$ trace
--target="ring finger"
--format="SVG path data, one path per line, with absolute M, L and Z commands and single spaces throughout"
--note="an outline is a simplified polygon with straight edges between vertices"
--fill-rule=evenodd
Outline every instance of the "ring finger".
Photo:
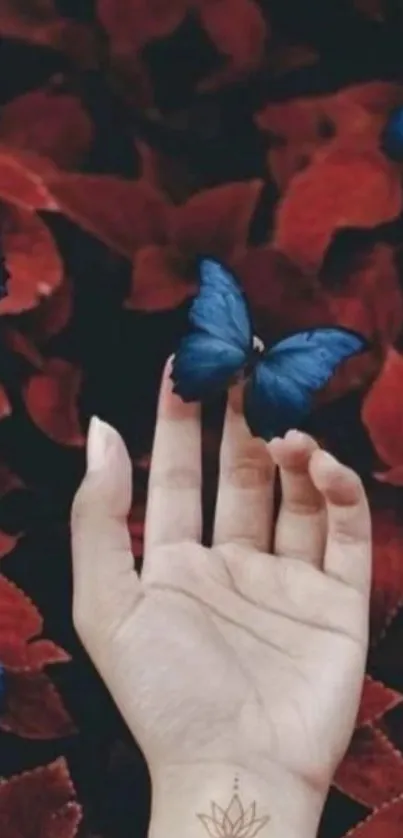
M 309 461 L 314 451 L 320 447 L 309 435 L 296 431 L 289 431 L 283 439 L 275 439 L 270 443 L 269 448 L 273 459 L 279 468 L 280 474 L 282 497 L 274 537 L 274 553 L 279 556 L 293 557 L 310 563 L 318 567 L 322 567 L 326 537 L 326 512 L 322 497 L 314 485 L 308 471 Z

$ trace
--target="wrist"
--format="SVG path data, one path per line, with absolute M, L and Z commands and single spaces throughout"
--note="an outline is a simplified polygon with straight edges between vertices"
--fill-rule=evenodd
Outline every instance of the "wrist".
M 243 767 L 224 764 L 198 763 L 200 764 L 167 766 L 162 770 L 152 771 L 152 808 L 149 838 L 209 838 L 249 838 L 253 835 L 257 838 L 316 838 L 326 794 L 316 790 L 277 766 L 271 767 L 262 774 Z

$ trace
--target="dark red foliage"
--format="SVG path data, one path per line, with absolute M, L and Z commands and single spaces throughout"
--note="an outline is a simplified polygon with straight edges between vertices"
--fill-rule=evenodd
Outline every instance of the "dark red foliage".
M 23 488 L 23 484 L 19 477 L 11 472 L 3 462 L 0 466 L 0 501 L 10 493 Z M 19 534 L 12 534 L 5 532 L 0 529 L 0 558 L 6 555 L 13 550 L 17 543 L 19 538 Z M 10 411 L 5 415 L 10 415 L 11 411 L 11 406 L 7 394 L 3 388 L 4 392 L 3 399 L 3 410 Z
M 10 277 L 7 296 L 0 301 L 0 314 L 16 314 L 36 307 L 40 301 L 52 294 L 63 280 L 63 264 L 55 242 L 45 223 L 36 215 L 23 208 L 9 206 L 2 225 L 2 246 L 6 264 Z
M 48 676 L 41 672 L 36 671 L 18 672 L 10 671 L 7 675 L 7 706 L 0 720 L 0 729 L 24 738 L 36 740 L 44 740 L 71 736 L 77 732 L 75 726 L 62 701 L 61 697 Z
M 370 808 L 381 806 L 399 794 L 403 783 L 403 756 L 395 749 L 390 741 L 377 729 L 367 726 L 356 730 L 347 755 L 337 770 L 334 780 L 335 786 L 358 802 Z
M 378 147 L 380 134 L 391 109 L 403 103 L 403 86 L 393 83 L 376 81 L 363 84 L 349 86 L 331 95 L 306 97 L 284 102 L 268 102 L 256 116 L 256 122 L 269 138 L 268 166 L 280 189 L 284 189 L 296 173 L 310 164 L 320 152 L 338 148 L 355 149 L 360 153 L 365 147 L 373 150 Z
M 403 370 L 403 356 L 391 347 L 388 352 L 381 372 L 365 397 L 362 410 L 362 419 L 369 433 L 378 455 L 396 476 L 396 469 L 403 466 L 403 440 L 401 432 L 403 416 L 403 394 L 401 385 Z M 387 475 L 383 478 L 387 480 Z
M 52 439 L 60 444 L 73 446 L 82 445 L 84 441 L 77 410 L 77 404 L 81 383 L 81 371 L 63 359 L 53 358 L 46 362 L 41 372 L 34 373 L 24 386 L 23 393 L 26 408 L 33 422 L 46 434 Z
M 361 702 L 357 720 L 357 728 L 376 722 L 387 712 L 403 702 L 403 695 L 387 687 L 382 683 L 367 676 L 365 678 Z
M 48 179 L 48 187 L 54 201 L 56 209 L 100 239 L 111 248 L 131 260 L 137 249 L 143 245 L 165 242 L 168 219 L 168 207 L 157 191 L 145 182 L 132 182 L 109 176 L 68 175 L 60 172 L 57 176 Z
M 403 826 L 403 796 L 401 794 L 377 810 L 364 821 L 358 825 L 358 827 L 349 833 L 349 838 L 377 838 L 384 835 L 390 838 L 400 838 Z
M 319 157 L 305 170 L 295 175 L 287 192 L 280 203 L 276 217 L 275 240 L 277 247 L 302 268 L 308 270 L 317 270 L 336 231 L 349 227 L 369 228 L 394 219 L 401 212 L 402 202 L 398 170 L 377 150 L 336 148 Z
M 46 179 L 54 170 L 53 164 L 46 159 L 40 157 L 34 153 L 16 150 L 6 145 L 0 145 L 0 199 L 29 210 L 51 210 L 57 208 L 46 187 Z
M 89 117 L 77 97 L 62 92 L 58 93 L 50 88 L 26 93 L 5 106 L 2 110 L 0 118 L 0 141 L 11 148 L 32 151 L 47 156 L 55 163 L 63 168 L 75 167 L 81 163 L 90 146 L 92 138 L 92 125 Z
M 162 247 L 151 245 L 138 251 L 134 259 L 131 293 L 126 302 L 126 307 L 145 311 L 155 311 L 175 308 L 194 293 L 197 287 L 195 272 L 195 259 L 199 254 L 212 255 L 232 264 L 245 253 L 248 232 L 262 186 L 262 181 L 251 181 L 203 191 L 176 208 L 172 207 L 166 218 L 166 245 Z
M 47 738 L 70 735 L 74 730 L 74 726 L 55 688 L 47 676 L 40 671 L 46 666 L 56 663 L 64 663 L 70 660 L 69 655 L 54 643 L 46 639 L 39 638 L 43 628 L 43 620 L 33 603 L 6 577 L 0 575 L 0 659 L 6 670 L 7 676 L 7 692 L 5 712 L 0 715 L 0 728 L 30 738 Z
M 18 39 L 40 46 L 49 47 L 59 50 L 80 67 L 87 69 L 93 68 L 99 55 L 97 44 L 98 40 L 90 28 L 68 18 L 63 18 L 59 16 L 56 5 L 52 0 L 20 0 L 16 2 L 12 0 L 2 0 L 0 8 L 0 36 Z
M 374 643 L 378 642 L 390 624 L 403 602 L 403 564 L 402 560 L 403 538 L 403 525 L 398 514 L 389 509 L 379 510 L 375 508 L 373 512 L 373 539 L 374 545 L 371 614 L 371 636 Z
M 0 784 L 0 829 L 2 838 L 75 838 L 81 818 L 81 810 L 75 799 L 74 788 L 64 759 L 58 759 L 53 763 L 22 774 Z
M 227 60 L 228 64 L 223 71 L 213 75 L 201 88 L 209 88 L 233 80 L 258 67 L 263 58 L 265 42 L 268 37 L 268 26 L 255 0 L 195 0 L 172 0 L 168 2 L 137 0 L 128 4 L 120 0 L 98 0 L 97 8 L 99 17 L 111 40 L 111 50 L 113 58 L 119 61 L 123 59 L 126 65 L 126 70 L 137 61 L 140 51 L 150 42 L 165 37 L 174 31 L 188 14 L 192 13 L 196 14 L 212 42 Z M 143 23 L 139 27 L 139 19 Z
M 370 341 L 372 347 L 379 352 L 394 343 L 399 336 L 403 319 L 403 295 L 400 283 L 399 271 L 393 248 L 385 244 L 377 244 L 361 256 L 348 274 L 343 276 L 341 289 L 330 293 L 331 308 L 337 322 L 362 334 Z

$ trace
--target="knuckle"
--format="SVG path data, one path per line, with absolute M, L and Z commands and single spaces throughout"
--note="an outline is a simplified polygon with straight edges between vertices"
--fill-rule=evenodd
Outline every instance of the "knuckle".
M 229 458 L 222 461 L 220 470 L 222 478 L 229 483 L 240 488 L 253 488 L 266 485 L 270 482 L 273 472 L 273 466 L 268 456 L 262 455 L 261 449 L 250 447 L 241 452 L 234 460 Z
M 168 488 L 173 489 L 192 489 L 198 487 L 200 481 L 198 472 L 196 468 L 179 466 L 181 467 L 172 466 L 162 469 L 154 470 L 150 477 L 150 489 L 164 489 Z

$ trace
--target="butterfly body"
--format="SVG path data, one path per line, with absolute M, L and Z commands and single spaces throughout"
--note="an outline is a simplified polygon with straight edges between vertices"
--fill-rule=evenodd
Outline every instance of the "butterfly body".
M 183 339 L 175 356 L 172 372 L 174 390 L 185 401 L 200 401 L 224 391 L 236 381 L 244 379 L 244 408 L 245 416 L 252 433 L 268 440 L 274 436 L 281 435 L 304 419 L 311 409 L 314 395 L 326 384 L 337 367 L 341 362 L 365 348 L 365 339 L 350 330 L 332 326 L 296 332 L 267 347 L 255 336 L 247 299 L 235 277 L 215 259 L 203 259 L 200 264 L 200 287 L 189 313 L 190 331 Z

